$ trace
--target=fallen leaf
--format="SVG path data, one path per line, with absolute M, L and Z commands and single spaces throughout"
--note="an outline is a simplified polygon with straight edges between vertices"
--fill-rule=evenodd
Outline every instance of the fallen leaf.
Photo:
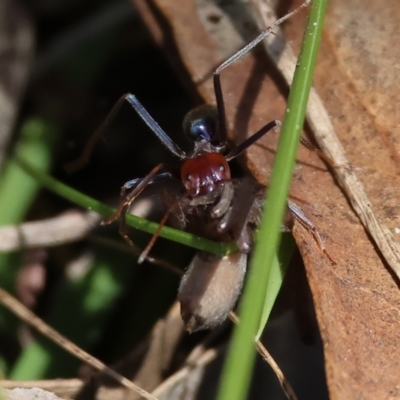
M 334 268 L 323 255 L 310 234 L 301 227 L 295 225 L 294 236 L 304 259 L 324 345 L 328 385 L 331 399 L 400 398 L 400 385 L 398 379 L 398 361 L 400 357 L 400 323 L 399 318 L 400 294 L 397 280 L 349 203 L 352 193 L 342 191 L 322 161 L 305 149 L 300 149 L 291 192 L 312 205 L 301 206 L 319 231 L 329 252 L 338 264 Z M 329 8 L 314 82 L 350 164 L 350 169 L 362 183 L 377 219 L 394 234 L 398 236 L 399 156 L 396 131 L 400 130 L 396 113 L 399 93 L 396 83 L 398 30 L 399 9 L 393 0 L 379 2 L 352 0 L 335 0 Z M 135 0 L 146 20 L 153 20 L 149 27 L 171 58 L 179 54 L 183 64 L 195 83 L 203 82 L 196 87 L 205 101 L 214 103 L 214 96 L 210 71 L 241 45 L 254 37 L 243 32 L 255 31 L 250 11 L 243 4 L 237 9 L 210 8 L 207 2 L 175 2 L 168 0 L 156 0 L 150 10 L 141 0 Z M 260 50 L 241 60 L 222 72 L 222 82 L 232 140 L 238 143 L 272 119 L 281 119 L 284 115 L 288 88 L 277 69 Z M 246 152 L 246 164 L 255 177 L 263 183 L 268 179 L 278 134 L 270 133 Z M 297 51 L 303 35 L 306 11 L 288 20 L 284 27 L 289 41 Z M 286 4 L 280 4 L 279 15 L 284 15 L 288 10 Z M 290 4 L 291 10 L 301 3 Z M 318 124 L 314 133 L 318 137 Z M 220 37 L 225 39 L 222 47 Z
M 4 400 L 34 400 L 39 398 L 45 400 L 61 400 L 61 398 L 52 393 L 39 388 L 16 388 L 11 390 L 3 389 L 1 391 L 1 395 Z

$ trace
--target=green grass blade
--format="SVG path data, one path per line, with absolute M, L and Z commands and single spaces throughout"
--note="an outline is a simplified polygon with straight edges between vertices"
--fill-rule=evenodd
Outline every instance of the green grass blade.
M 40 188 L 40 185 L 25 175 L 15 163 L 12 158 L 7 163 L 0 179 L 0 226 L 22 222 L 31 203 Z M 27 160 L 38 170 L 45 171 L 49 169 L 51 163 L 53 143 L 57 135 L 56 128 L 51 124 L 40 118 L 36 118 L 28 121 L 22 128 L 21 133 L 21 137 L 16 146 L 15 152 L 19 155 Z
M 40 188 L 40 184 L 32 179 L 23 172 L 15 162 L 13 158 L 6 162 L 5 167 L 0 178 L 0 226 L 21 223 L 35 198 Z M 53 144 L 57 135 L 57 130 L 53 125 L 40 118 L 34 118 L 25 123 L 21 129 L 20 136 L 15 148 L 15 152 L 29 161 L 37 170 L 44 171 L 49 170 L 52 158 L 52 150 Z M 13 290 L 16 275 L 20 264 L 19 253 L 5 254 L 0 254 L 0 278 L 2 283 L 2 287 L 8 290 Z M 0 315 L 0 325 L 3 325 L 1 321 L 2 317 Z
M 270 314 L 283 282 L 284 277 L 288 266 L 295 248 L 295 241 L 291 234 L 285 234 L 282 238 L 277 254 L 275 254 L 271 266 L 270 273 L 265 292 L 265 299 L 263 305 L 263 309 L 260 322 L 256 336 L 256 340 L 259 340 L 266 325 Z
M 12 158 L 6 162 L 0 178 L 0 226 L 11 224 L 18 224 L 23 221 L 40 188 L 40 184 L 34 181 L 22 171 L 16 164 Z M 26 158 L 38 170 L 45 171 L 49 169 L 52 161 L 52 148 L 58 134 L 57 129 L 50 123 L 41 118 L 31 118 L 22 127 L 20 134 L 20 138 L 16 144 L 15 148 L 15 152 Z M 1 286 L 10 292 L 14 292 L 15 282 L 21 263 L 21 252 L 12 252 L 14 253 L 0 254 L 0 276 Z M 0 326 L 3 333 L 8 332 L 11 336 L 15 336 L 15 318 L 3 309 L 0 312 Z
M 16 162 L 20 168 L 43 186 L 76 204 L 88 209 L 95 211 L 105 217 L 110 217 L 116 210 L 68 186 L 35 168 L 22 157 L 17 157 Z M 236 243 L 225 243 L 212 241 L 192 234 L 168 227 L 163 227 L 159 236 L 193 248 L 210 252 L 221 256 L 237 250 Z M 148 233 L 154 233 L 158 226 L 158 223 L 149 221 L 131 214 L 126 216 L 127 223 L 135 228 Z
M 98 342 L 114 311 L 114 307 L 122 292 L 127 289 L 126 285 L 130 283 L 136 270 L 128 266 L 132 261 L 130 256 L 119 257 L 117 263 L 115 259 L 115 251 L 98 247 L 95 258 L 88 268 L 84 268 L 78 273 L 69 271 L 54 295 L 46 317 L 46 322 L 81 347 L 90 351 Z M 81 362 L 49 339 L 39 335 L 32 343 L 23 350 L 10 372 L 9 379 L 16 380 L 32 380 L 69 377 L 73 375 Z
M 313 0 L 301 51 L 288 101 L 287 112 L 283 122 L 276 160 L 271 176 L 269 190 L 261 225 L 244 292 L 240 306 L 240 322 L 235 329 L 225 364 L 217 400 L 245 400 L 252 373 L 255 354 L 254 341 L 261 317 L 266 288 L 268 284 L 270 273 L 270 267 L 280 240 L 280 228 L 285 210 L 290 181 L 294 166 L 298 143 L 304 121 L 306 108 L 320 41 L 327 0 Z

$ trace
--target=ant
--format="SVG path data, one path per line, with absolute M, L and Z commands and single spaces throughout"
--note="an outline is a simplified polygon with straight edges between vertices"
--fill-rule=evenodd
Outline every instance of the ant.
M 119 232 L 129 244 L 134 245 L 128 235 L 125 220 L 125 216 L 134 200 L 148 185 L 172 177 L 179 179 L 179 175 L 185 189 L 184 194 L 176 198 L 166 195 L 165 202 L 168 208 L 156 231 L 138 259 L 138 264 L 145 260 L 167 220 L 172 216 L 176 226 L 182 229 L 188 229 L 188 219 L 195 220 L 196 232 L 208 238 L 221 241 L 236 241 L 239 251 L 235 253 L 222 257 L 203 252 L 198 253 L 189 266 L 181 282 L 178 295 L 181 305 L 181 314 L 189 332 L 201 329 L 213 328 L 224 321 L 236 302 L 242 287 L 246 269 L 247 255 L 252 246 L 252 233 L 251 228 L 257 226 L 260 220 L 265 188 L 250 178 L 232 179 L 229 163 L 256 142 L 268 132 L 281 124 L 278 120 L 271 121 L 241 143 L 228 150 L 226 113 L 220 78 L 221 72 L 252 49 L 274 30 L 273 29 L 309 3 L 307 1 L 298 8 L 281 18 L 261 33 L 252 41 L 216 68 L 213 74 L 213 78 L 216 106 L 205 104 L 199 106 L 188 112 L 183 121 L 183 130 L 194 146 L 193 150 L 188 154 L 178 147 L 157 123 L 133 94 L 126 94 L 119 99 L 104 122 L 90 140 L 81 158 L 67 166 L 70 171 L 79 168 L 86 162 L 97 140 L 113 119 L 126 100 L 170 152 L 183 161 L 179 174 L 159 163 L 147 176 L 128 181 L 121 188 L 121 201 L 115 213 L 108 219 L 103 221 L 103 225 L 110 224 L 118 219 L 120 224 Z M 294 203 L 288 200 L 288 215 L 284 223 L 284 230 L 291 230 L 294 218 L 310 231 L 321 249 L 333 264 L 335 263 L 326 250 L 318 232 L 313 224 Z M 331 163 L 325 155 L 305 140 L 301 139 L 303 145 L 319 154 Z

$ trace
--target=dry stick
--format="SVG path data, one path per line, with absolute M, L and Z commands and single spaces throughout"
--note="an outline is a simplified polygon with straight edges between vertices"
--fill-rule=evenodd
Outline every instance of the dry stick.
M 197 359 L 195 365 L 187 365 L 182 368 L 162 382 L 159 386 L 152 391 L 152 395 L 160 397 L 175 387 L 181 382 L 187 380 L 191 372 L 196 368 L 204 368 L 214 360 L 218 356 L 218 351 L 214 349 L 208 349 Z
M 97 213 L 91 212 L 69 211 L 56 217 L 33 222 L 29 222 L 18 225 L 6 226 L 0 228 L 0 252 L 6 252 L 24 249 L 55 246 L 76 241 L 86 237 L 89 232 L 99 223 L 101 218 Z
M 259 340 L 255 341 L 257 350 L 263 359 L 268 363 L 278 379 L 283 391 L 289 400 L 298 400 L 296 395 L 288 380 L 287 380 L 282 371 L 271 355 L 264 346 Z M 229 317 L 235 324 L 239 324 L 239 319 L 237 315 L 231 310 Z
M 138 393 L 143 397 L 149 399 L 156 400 L 158 399 L 108 367 L 99 360 L 90 355 L 53 329 L 10 294 L 0 287 L 0 302 L 21 319 L 58 344 L 68 352 L 100 371 L 109 375 L 122 385 Z M 260 341 L 256 341 L 256 348 L 265 361 L 271 366 L 281 384 L 282 387 L 289 400 L 297 400 L 292 388 L 275 362 Z M 161 393 L 188 374 L 193 367 L 186 366 L 169 378 L 156 389 L 155 393 Z M 197 366 L 204 366 L 213 360 L 216 356 L 217 352 L 211 350 L 200 356 Z M 230 316 L 233 322 L 237 323 L 239 318 L 231 311 Z M 180 275 L 183 274 L 175 269 L 172 272 Z
M 256 344 L 257 350 L 263 359 L 268 363 L 275 373 L 279 381 L 284 392 L 289 400 L 298 400 L 298 399 L 293 389 L 286 378 L 276 362 L 261 342 L 257 339 Z
M 351 203 L 354 210 L 365 228 L 369 232 L 385 259 L 396 275 L 400 278 L 400 247 L 389 229 L 379 222 L 362 184 L 354 172 L 353 168 L 345 167 L 350 165 L 343 148 L 335 133 L 327 112 L 321 99 L 313 87 L 310 94 L 307 111 L 307 118 L 315 138 L 322 149 L 334 162 L 338 167 L 334 169 L 338 181 Z M 295 56 L 289 45 L 282 42 L 282 46 L 277 46 L 276 40 L 283 40 L 278 28 L 274 28 L 275 36 L 266 38 L 265 47 L 266 51 L 278 68 L 289 86 L 291 85 L 297 61 Z M 257 8 L 265 26 L 270 26 L 276 17 L 273 9 L 266 3 L 255 0 L 257 4 Z M 274 49 L 280 49 L 278 54 Z
M 152 391 L 152 395 L 159 396 L 164 395 L 166 391 L 170 390 L 181 381 L 187 378 L 190 373 L 194 368 L 203 367 L 212 362 L 218 356 L 218 351 L 214 349 L 207 350 L 203 341 L 200 345 L 196 346 L 186 359 L 186 365 L 168 378 Z M 284 374 L 260 340 L 256 340 L 255 343 L 256 349 L 261 356 L 270 366 L 276 375 L 285 394 L 289 400 L 298 400 L 294 391 Z M 234 324 L 239 323 L 239 318 L 232 310 L 229 315 L 229 317 Z M 181 271 L 178 275 L 182 275 Z M 213 339 L 209 339 L 210 342 Z
M 17 388 L 39 388 L 53 393 L 61 397 L 75 398 L 75 395 L 81 390 L 85 383 L 80 379 L 76 378 L 72 378 L 70 379 L 40 380 L 25 381 L 7 380 L 1 380 L 1 388 L 11 390 Z
M 186 365 L 171 376 L 158 386 L 152 393 L 157 396 L 160 396 L 183 380 L 196 367 L 204 366 L 212 361 L 216 358 L 218 352 L 215 350 L 206 350 L 204 342 L 197 346 L 196 346 L 186 359 Z M 270 366 L 276 375 L 285 394 L 289 400 L 298 400 L 296 395 L 292 387 L 280 368 L 273 358 L 261 342 L 260 340 L 256 340 L 255 345 L 258 352 L 261 356 Z M 231 310 L 229 317 L 233 323 L 238 324 L 239 320 L 238 316 Z M 213 341 L 210 337 L 207 341 Z M 181 273 L 178 275 L 182 275 L 182 271 Z
M 101 216 L 93 211 L 84 212 L 73 210 L 52 218 L 15 225 L 5 226 L 0 228 L 0 252 L 7 252 L 19 250 L 24 250 L 42 247 L 53 247 L 87 238 L 94 242 L 102 244 L 138 256 L 142 253 L 141 249 L 134 245 L 129 247 L 114 240 L 99 236 L 90 235 L 90 232 L 98 225 L 101 220 Z M 156 257 L 151 256 L 147 256 L 146 261 L 160 266 L 175 273 L 180 274 L 181 270 L 169 263 Z
M 203 368 L 210 363 L 219 355 L 219 349 L 207 349 L 203 342 L 194 348 L 186 360 L 185 366 L 172 375 L 158 386 L 152 393 L 154 395 L 160 397 L 164 395 L 175 387 L 181 382 L 187 380 L 190 374 L 196 369 Z M 298 400 L 290 384 L 277 364 L 261 342 L 258 340 L 255 342 L 257 350 L 261 356 L 270 366 L 275 373 L 285 394 L 289 400 Z M 236 324 L 240 321 L 234 312 L 231 312 L 229 316 L 232 321 Z M 213 341 L 210 337 L 208 341 Z
M 33 327 L 44 335 L 50 338 L 65 350 L 88 364 L 94 368 L 110 376 L 123 386 L 136 392 L 144 398 L 151 400 L 156 400 L 158 399 L 118 373 L 108 367 L 99 360 L 95 358 L 77 346 L 48 325 L 2 288 L 0 288 L 0 300 L 3 305 L 25 322 Z

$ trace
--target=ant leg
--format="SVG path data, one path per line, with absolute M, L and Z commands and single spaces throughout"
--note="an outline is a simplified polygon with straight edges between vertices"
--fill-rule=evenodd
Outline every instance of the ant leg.
M 229 207 L 232 199 L 234 195 L 233 179 L 230 179 L 219 182 L 214 190 L 204 195 L 194 197 L 189 201 L 189 205 L 193 207 L 209 205 L 215 202 L 219 198 L 218 202 L 214 205 L 210 212 L 211 218 L 220 218 L 225 214 Z
M 133 94 L 128 93 L 121 97 L 114 106 L 104 121 L 91 137 L 87 143 L 81 156 L 76 160 L 65 165 L 65 169 L 70 173 L 74 172 L 84 167 L 88 163 L 94 147 L 98 140 L 113 121 L 116 115 L 126 101 L 130 104 L 141 118 L 167 148 L 172 153 L 182 159 L 186 159 L 186 153 L 178 147 L 153 118 L 139 101 Z
M 138 248 L 131 240 L 128 235 L 128 228 L 126 223 L 125 216 L 129 209 L 133 201 L 141 192 L 146 186 L 173 176 L 170 172 L 165 172 L 154 176 L 143 186 L 141 190 L 135 192 L 136 188 L 144 181 L 149 177 L 147 176 L 144 178 L 137 178 L 127 182 L 122 186 L 121 191 L 121 204 L 116 213 L 111 217 L 107 220 L 102 223 L 104 225 L 109 224 L 119 218 L 119 231 L 120 235 L 124 238 L 126 242 L 136 249 Z M 126 195 L 127 190 L 132 190 L 132 193 L 127 196 Z
M 177 146 L 173 141 L 158 124 L 147 111 L 135 96 L 131 94 L 124 95 L 124 97 L 135 110 L 142 119 L 155 134 L 166 147 L 172 153 L 181 159 L 186 159 L 187 157 L 186 153 Z
M 229 232 L 233 240 L 235 240 L 241 252 L 246 253 L 250 251 L 252 243 L 252 238 L 250 229 L 248 229 L 248 224 L 250 221 L 252 213 L 254 213 L 254 208 L 259 206 L 257 199 L 258 184 L 250 178 L 245 178 L 237 182 L 235 189 L 236 193 L 234 197 L 232 197 L 228 208 L 217 225 L 217 230 L 220 232 Z
M 288 198 L 298 203 L 301 203 L 310 207 L 313 207 L 313 204 L 297 196 L 290 194 L 289 193 Z
M 132 189 L 133 189 L 139 185 L 145 178 L 137 178 L 127 182 L 122 186 L 121 191 L 121 196 L 124 196 L 127 190 Z M 148 183 L 148 185 L 152 184 L 165 179 L 165 178 L 169 178 L 173 177 L 173 174 L 169 172 L 165 172 L 165 173 L 158 174 L 153 177 Z
M 321 150 L 317 148 L 312 144 L 305 139 L 301 137 L 300 139 L 300 143 L 305 147 L 311 151 L 315 152 L 316 154 L 324 160 L 332 167 L 336 167 L 337 165 L 336 163 Z
M 288 207 L 292 215 L 303 227 L 307 229 L 314 238 L 321 250 L 326 256 L 332 264 L 332 265 L 336 265 L 336 263 L 327 251 L 318 231 L 313 223 L 307 218 L 299 207 L 292 202 L 288 200 Z
M 186 194 L 176 200 L 168 209 L 161 220 L 158 226 L 156 231 L 155 231 L 148 244 L 143 251 L 139 257 L 137 262 L 140 264 L 147 258 L 150 251 L 159 235 L 161 231 L 161 230 L 166 223 L 172 211 L 177 207 L 180 202 L 188 197 L 188 194 Z
M 234 237 L 239 248 L 242 252 L 248 253 L 251 249 L 253 242 L 252 232 L 249 226 L 250 221 L 253 214 L 261 212 L 260 203 L 257 198 L 259 196 L 260 186 L 251 178 L 245 178 L 240 181 L 240 186 L 237 191 L 237 195 L 232 204 L 231 217 L 227 222 L 226 229 L 231 230 Z
M 226 181 L 224 182 L 223 183 L 223 188 L 222 193 L 218 202 L 212 209 L 210 213 L 212 219 L 213 218 L 220 218 L 224 215 L 226 214 L 230 207 L 234 196 L 234 189 L 233 182 L 231 181 Z
M 269 27 L 260 33 L 256 38 L 239 50 L 215 69 L 213 76 L 213 81 L 219 120 L 219 143 L 225 143 L 227 139 L 226 114 L 220 78 L 220 73 L 226 68 L 249 52 L 255 47 L 271 33 L 273 33 L 273 28 L 279 25 L 289 18 L 297 13 L 309 4 L 311 0 L 306 0 L 304 3 L 294 10 L 276 21 Z
M 95 145 L 99 139 L 103 134 L 107 127 L 111 124 L 119 110 L 120 110 L 126 99 L 126 95 L 123 95 L 116 103 L 111 110 L 103 122 L 90 138 L 86 144 L 85 148 L 80 157 L 73 161 L 65 164 L 64 168 L 68 173 L 72 173 L 84 167 L 89 161 L 91 155 L 93 151 Z
M 116 211 L 111 217 L 106 220 L 102 222 L 102 225 L 106 225 L 112 223 L 121 216 L 124 220 L 124 217 L 131 204 L 134 200 L 145 188 L 149 184 L 153 181 L 159 171 L 159 170 L 163 168 L 163 164 L 160 164 L 153 168 L 153 169 L 146 177 L 140 180 L 135 180 L 127 182 L 128 184 L 128 190 L 129 188 L 129 184 L 136 181 L 136 185 L 130 193 L 125 196 L 125 190 L 126 192 L 125 186 L 126 184 L 122 187 L 121 194 L 124 197 Z
M 130 205 L 125 205 L 121 210 L 119 220 L 119 233 L 129 245 L 136 249 L 138 246 L 133 242 L 129 236 L 128 232 L 128 228 L 126 222 L 125 216 L 129 209 Z
M 194 198 L 190 199 L 189 204 L 192 207 L 202 206 L 209 205 L 217 200 L 217 198 L 222 196 L 223 192 L 223 187 L 222 185 L 218 185 L 214 190 L 204 195 L 194 197 Z
M 264 126 L 258 131 L 252 135 L 247 139 L 239 145 L 238 145 L 228 153 L 225 157 L 227 161 L 229 161 L 236 157 L 256 142 L 263 136 L 276 126 L 280 126 L 281 122 L 278 120 L 273 120 Z M 300 144 L 310 150 L 314 152 L 329 164 L 333 167 L 337 166 L 336 165 L 333 160 L 324 153 L 324 152 L 317 148 L 305 139 L 301 137 L 300 140 Z
M 281 122 L 278 120 L 273 120 L 264 126 L 258 131 L 252 135 L 239 145 L 238 145 L 225 156 L 225 157 L 228 162 L 239 155 L 249 147 L 252 145 L 268 132 L 272 129 L 276 127 L 281 125 Z

